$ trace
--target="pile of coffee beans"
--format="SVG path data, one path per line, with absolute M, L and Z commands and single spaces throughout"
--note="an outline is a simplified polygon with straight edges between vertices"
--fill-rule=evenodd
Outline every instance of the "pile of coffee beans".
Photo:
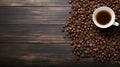
M 103 29 L 96 27 L 92 20 L 92 15 L 95 9 L 102 6 L 106 6 L 109 7 L 113 9 L 116 15 L 116 19 L 114 19 L 118 22 L 120 22 L 120 0 L 69 0 L 69 4 L 71 4 L 71 8 L 70 15 L 67 20 L 65 25 L 63 27 L 63 32 L 67 33 L 66 34 L 65 37 L 67 37 L 70 41 L 73 48 L 73 51 L 72 51 L 74 55 L 80 58 L 94 58 L 95 61 L 104 62 L 109 62 L 114 61 L 116 63 L 120 64 L 120 26 L 117 27 L 113 26 L 110 27 L 106 29 Z

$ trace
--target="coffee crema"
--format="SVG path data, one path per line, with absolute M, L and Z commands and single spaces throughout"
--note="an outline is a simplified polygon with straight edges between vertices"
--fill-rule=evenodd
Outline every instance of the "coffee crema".
M 96 16 L 96 19 L 99 24 L 104 25 L 108 24 L 110 22 L 111 18 L 112 18 L 110 13 L 107 11 L 103 10 L 99 12 L 98 12 Z

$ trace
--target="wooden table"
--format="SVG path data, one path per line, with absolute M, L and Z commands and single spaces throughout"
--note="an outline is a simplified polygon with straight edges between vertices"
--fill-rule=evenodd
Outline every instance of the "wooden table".
M 82 65 L 89 66 L 89 65 L 94 66 L 100 66 L 98 65 L 105 66 L 116 66 L 116 65 L 108 63 L 107 64 L 95 63 L 91 63 L 92 61 L 88 59 L 86 60 L 81 60 L 81 63 L 76 61 L 76 57 L 72 54 L 72 48 L 69 44 L 69 40 L 63 38 L 65 34 L 61 32 L 61 29 L 64 24 L 65 24 L 66 20 L 66 19 L 69 15 L 68 13 L 70 10 L 70 5 L 68 4 L 68 0 L 0 0 L 0 64 L 14 65 L 22 65 L 20 64 L 27 65 L 41 65 L 43 66 L 58 65 L 56 66 L 61 65 L 74 66 L 78 65 L 78 66 Z

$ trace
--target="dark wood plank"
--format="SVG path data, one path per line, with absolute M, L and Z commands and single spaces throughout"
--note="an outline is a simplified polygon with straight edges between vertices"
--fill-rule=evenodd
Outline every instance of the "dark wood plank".
M 18 24 L 1 24 L 0 27 L 0 32 L 1 30 L 0 37 L 0 42 L 26 42 L 33 43 L 31 42 L 36 43 L 68 43 L 68 40 L 63 38 L 64 36 L 63 34 L 65 33 L 61 32 L 62 26 L 64 25 L 60 24 L 62 25 L 58 24 L 28 24 L 26 25 L 22 24 L 16 25 Z
M 0 0 L 0 6 L 69 6 L 68 1 L 69 0 Z
M 70 9 L 69 7 L 0 7 L 1 8 L 0 13 L 0 24 L 61 24 L 65 23 L 65 21 L 69 14 L 67 13 L 71 10 Z
M 39 20 L 41 19 L 35 20 L 30 19 L 28 20 L 2 20 L 1 19 L 0 24 L 65 24 L 67 22 L 64 20 Z
M 23 61 L 30 62 L 35 61 L 42 62 L 46 61 L 47 62 L 57 62 L 55 63 L 64 62 L 72 62 L 70 61 L 75 60 L 74 55 L 73 57 L 71 50 L 72 52 L 70 45 L 66 44 L 19 44 L 15 43 L 17 44 L 13 44 L 7 43 L 9 44 L 0 44 L 0 59 L 1 57 L 14 58 L 19 59 Z
M 30 20 L 31 18 L 31 21 L 34 20 L 32 21 L 40 19 L 41 20 L 66 20 L 68 18 L 65 16 L 38 16 L 34 15 L 36 16 L 23 15 L 15 15 L 17 16 L 12 15 L 8 16 L 10 15 L 6 16 L 2 16 L 1 14 L 2 18 L 0 19 L 5 20 L 15 20 L 13 19 L 20 20 Z
M 1 9 L 0 9 L 0 13 L 2 15 L 3 14 L 4 15 L 4 14 L 7 15 L 8 14 L 8 15 L 21 15 L 21 14 L 24 15 L 25 14 L 26 15 L 26 14 L 30 14 L 30 15 L 36 15 L 40 13 L 42 14 L 42 13 L 50 13 L 51 12 L 52 14 L 54 13 L 54 14 L 58 14 L 56 12 L 60 13 L 61 12 L 61 14 L 63 15 L 62 13 L 64 13 L 67 14 L 70 9 L 70 7 L 10 7 L 9 5 L 8 7 L 0 7 Z M 29 13 L 32 13 L 32 14 Z M 54 12 L 52 13 L 52 12 Z M 46 14 L 45 15 L 46 15 Z

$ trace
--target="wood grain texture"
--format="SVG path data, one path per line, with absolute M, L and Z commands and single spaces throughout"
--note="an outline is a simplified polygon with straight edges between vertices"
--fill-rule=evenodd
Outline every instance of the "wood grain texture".
M 70 11 L 70 7 L 67 0 L 0 0 L 0 63 L 7 64 L 11 64 L 11 62 L 15 62 L 13 63 L 16 64 L 20 62 L 23 62 L 24 64 L 43 63 L 53 63 L 57 64 L 65 62 L 72 62 L 76 61 L 76 60 L 72 53 L 72 48 L 69 44 L 69 41 L 70 40 L 62 38 L 64 37 L 64 33 L 61 32 L 61 29 L 63 25 L 66 21 L 66 17 L 67 18 L 69 14 L 67 13 Z
M 1 6 L 69 6 L 68 1 L 69 0 L 1 0 L 0 5 Z
M 55 63 L 62 62 L 69 62 L 74 60 L 73 57 L 73 55 L 72 55 L 70 46 L 66 44 L 18 44 L 20 43 L 16 44 L 12 44 L 8 43 L 9 44 L 1 44 L 0 47 L 3 49 L 0 49 L 0 51 L 2 51 L 0 54 L 0 56 L 3 56 L 9 58 L 14 58 L 19 59 L 25 61 L 30 62 L 34 61 L 33 62 L 35 61 L 44 62 L 46 61 L 47 62 L 57 62 Z
M 1 30 L 0 37 L 0 42 L 28 42 L 33 43 L 31 42 L 36 43 L 61 43 L 65 44 L 69 42 L 68 41 L 62 37 L 64 37 L 64 35 L 61 31 L 61 29 L 63 25 L 61 24 L 18 24 L 20 25 L 16 24 L 1 24 L 0 27 L 0 32 Z
M 67 13 L 70 11 L 70 7 L 0 7 L 1 8 L 0 13 L 0 24 L 64 24 L 66 19 L 67 18 L 69 14 Z

